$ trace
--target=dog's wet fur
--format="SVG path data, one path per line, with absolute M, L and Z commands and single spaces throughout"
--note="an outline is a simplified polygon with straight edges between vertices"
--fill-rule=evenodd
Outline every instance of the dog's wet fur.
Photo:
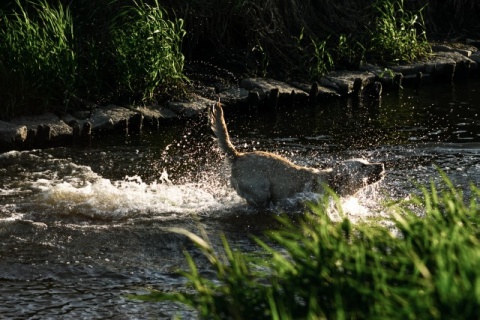
M 231 185 L 241 197 L 245 199 L 249 205 L 257 207 L 265 207 L 285 199 L 292 198 L 296 193 L 309 192 L 322 193 L 326 185 L 341 196 L 353 195 L 366 186 L 381 180 L 385 173 L 383 163 L 370 163 L 364 160 L 355 159 L 342 162 L 330 169 L 324 170 L 296 165 L 287 159 L 275 154 L 261 151 L 245 152 L 238 152 L 230 140 L 221 105 L 218 101 L 214 106 L 209 109 L 209 116 L 211 127 L 216 136 L 219 147 L 226 154 L 231 166 Z

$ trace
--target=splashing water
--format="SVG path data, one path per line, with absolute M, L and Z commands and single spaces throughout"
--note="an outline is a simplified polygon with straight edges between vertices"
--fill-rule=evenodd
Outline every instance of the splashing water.
M 103 221 L 124 221 L 135 218 L 163 220 L 188 216 L 193 214 L 206 215 L 223 210 L 227 211 L 242 201 L 233 190 L 215 184 L 214 179 L 202 179 L 194 181 L 174 183 L 169 179 L 169 174 L 165 169 L 161 170 L 157 180 L 147 183 L 138 175 L 127 176 L 119 180 L 105 178 L 96 173 L 88 166 L 78 165 L 67 159 L 59 159 L 47 155 L 40 151 L 32 152 L 14 152 L 3 155 L 5 165 L 10 167 L 3 177 L 4 186 L 0 189 L 0 194 L 4 195 L 2 212 L 0 218 L 21 217 L 24 213 L 26 218 L 34 220 L 43 219 L 54 220 L 68 218 L 86 218 Z M 10 176 L 7 172 L 24 172 L 23 176 Z
M 168 183 L 168 177 L 165 170 L 160 182 L 145 183 L 139 176 L 127 177 L 122 181 L 112 181 L 108 179 L 101 178 L 93 182 L 87 182 L 82 186 L 78 187 L 68 182 L 55 183 L 54 181 L 40 180 L 35 183 L 41 191 L 37 198 L 39 203 L 45 203 L 63 215 L 81 215 L 100 220 L 123 220 L 142 216 L 161 219 L 175 218 L 196 213 L 200 214 L 225 208 L 225 199 L 218 199 L 216 195 L 205 190 L 204 186 L 194 183 L 190 183 L 179 185 Z
M 339 203 L 340 207 L 332 200 L 328 209 L 328 213 L 331 219 L 335 221 L 339 221 L 345 218 L 349 218 L 351 222 L 355 223 L 367 221 L 369 219 L 374 219 L 379 218 L 383 220 L 388 219 L 388 212 L 385 212 L 385 208 L 382 204 L 383 200 L 384 200 L 380 192 L 382 188 L 382 182 L 380 182 L 367 186 L 355 195 L 342 198 L 341 197 Z

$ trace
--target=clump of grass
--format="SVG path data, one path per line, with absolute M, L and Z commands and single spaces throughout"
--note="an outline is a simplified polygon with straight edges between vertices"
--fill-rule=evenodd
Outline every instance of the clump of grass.
M 338 37 L 338 41 L 337 45 L 333 49 L 334 60 L 337 66 L 341 68 L 358 69 L 362 63 L 366 61 L 366 43 L 362 43 L 360 40 L 344 34 L 340 34 Z
M 207 278 L 200 273 L 192 257 L 187 254 L 191 272 L 183 272 L 196 292 L 192 294 L 180 292 L 170 294 L 155 292 L 134 298 L 151 301 L 170 300 L 184 303 L 197 309 L 201 316 L 216 319 L 249 319 L 254 315 L 255 319 L 315 319 L 319 318 L 428 319 L 450 318 L 469 319 L 476 317 L 480 300 L 480 287 L 479 206 L 480 190 L 472 185 L 470 199 L 464 199 L 462 192 L 454 188 L 450 181 L 444 176 L 445 183 L 441 192 L 433 185 L 421 188 L 422 194 L 410 201 L 393 206 L 392 219 L 396 227 L 396 235 L 380 225 L 362 224 L 353 225 L 348 219 L 336 223 L 330 220 L 326 212 L 329 202 L 327 197 L 298 223 L 282 218 L 283 226 L 281 230 L 268 232 L 270 244 L 257 239 L 266 256 L 261 261 L 232 249 L 223 238 L 223 253 L 217 253 L 210 244 L 191 233 L 183 231 L 206 255 L 216 275 L 215 279 Z
M 183 73 L 184 57 L 181 51 L 181 45 L 185 33 L 182 19 L 169 20 L 164 10 L 156 0 L 148 4 L 141 0 L 131 2 L 120 0 L 104 1 L 94 5 L 88 2 L 73 3 L 76 15 L 72 17 L 72 11 L 58 2 L 53 5 L 51 1 L 43 0 L 22 1 L 15 0 L 14 5 L 2 4 L 0 14 L 0 118 L 7 119 L 20 115 L 41 113 L 47 111 L 63 111 L 79 102 L 81 107 L 85 107 L 85 100 L 90 104 L 102 101 L 121 103 L 147 101 L 163 95 L 179 93 L 181 81 L 185 79 Z
M 128 95 L 133 96 L 140 93 L 142 100 L 152 99 L 161 86 L 172 86 L 185 79 L 183 73 L 184 57 L 181 51 L 182 40 L 185 34 L 182 19 L 169 20 L 165 17 L 166 13 L 159 4 L 158 0 L 154 0 L 152 6 L 140 0 L 134 1 L 134 5 L 125 7 L 116 18 L 112 28 L 112 35 L 117 84 L 119 90 L 128 92 Z
M 0 12 L 0 71 L 1 77 L 0 102 L 1 118 L 7 118 L 22 114 L 37 113 L 45 110 L 53 105 L 61 105 L 74 90 L 77 65 L 76 56 L 73 44 L 73 20 L 68 7 L 64 7 L 59 2 L 55 7 L 45 0 L 29 2 L 28 8 L 24 7 L 19 0 L 15 0 L 16 9 L 13 13 Z
M 405 9 L 404 0 L 376 0 L 372 8 L 376 14 L 374 25 L 367 33 L 369 37 L 369 55 L 380 61 L 389 62 L 405 62 L 409 63 L 427 55 L 430 51 L 430 46 L 428 43 L 425 30 L 425 25 L 422 14 L 423 8 L 415 12 Z

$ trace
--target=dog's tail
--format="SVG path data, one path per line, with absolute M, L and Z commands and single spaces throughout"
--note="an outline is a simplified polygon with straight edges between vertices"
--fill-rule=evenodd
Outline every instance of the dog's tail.
M 223 114 L 223 110 L 219 101 L 209 110 L 209 118 L 211 127 L 217 139 L 218 144 L 221 150 L 226 153 L 229 159 L 232 160 L 238 156 L 238 153 L 233 144 L 231 143 L 227 129 Z

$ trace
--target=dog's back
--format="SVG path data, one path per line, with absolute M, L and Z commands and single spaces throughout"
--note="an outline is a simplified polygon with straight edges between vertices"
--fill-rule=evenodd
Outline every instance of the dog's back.
M 232 174 L 231 178 L 232 186 L 235 188 L 239 195 L 246 199 L 248 203 L 257 206 L 267 206 L 270 202 L 276 203 L 280 200 L 293 197 L 297 193 L 305 191 L 313 191 L 317 183 L 321 183 L 322 178 L 317 169 L 298 166 L 294 164 L 286 159 L 271 153 L 258 151 L 243 154 L 234 160 L 232 164 Z

